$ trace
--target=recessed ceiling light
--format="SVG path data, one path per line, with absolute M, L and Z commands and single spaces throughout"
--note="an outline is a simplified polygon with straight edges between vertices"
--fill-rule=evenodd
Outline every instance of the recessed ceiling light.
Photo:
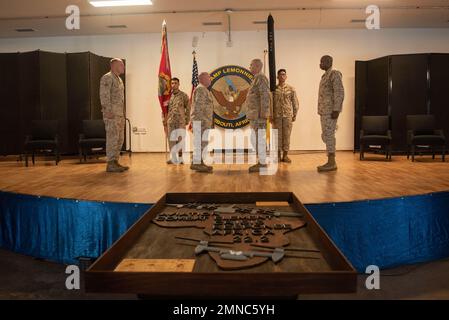
M 151 5 L 153 4 L 151 0 L 106 0 L 108 1 L 102 0 L 89 0 L 90 4 L 95 7 L 105 7 L 126 6 L 132 6 L 147 5 Z

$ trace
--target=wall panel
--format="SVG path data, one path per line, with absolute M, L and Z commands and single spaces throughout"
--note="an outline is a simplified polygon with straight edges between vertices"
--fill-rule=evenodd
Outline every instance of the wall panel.
M 407 151 L 407 141 L 406 115 L 428 114 L 427 101 L 428 94 L 427 89 L 427 79 L 428 57 L 425 53 L 421 55 L 407 55 L 393 56 L 391 59 L 391 70 L 392 88 L 390 102 L 391 100 L 391 115 L 393 138 L 393 149 L 397 151 Z
M 447 145 L 449 148 L 449 54 L 432 54 L 430 60 L 430 113 L 435 115 L 437 119 L 437 122 L 440 128 L 444 129 L 445 134 L 447 141 Z
M 15 154 L 20 153 L 19 129 L 20 125 L 19 100 L 19 53 L 8 53 L 6 54 L 0 54 L 0 118 L 2 122 L 0 126 L 0 155 Z
M 89 52 L 83 53 L 71 53 L 67 54 L 67 104 L 68 108 L 67 112 L 68 118 L 68 149 L 70 153 L 76 153 L 78 150 L 78 138 L 81 131 L 81 126 L 82 120 L 91 119 L 90 111 L 91 107 L 90 92 L 89 61 Z

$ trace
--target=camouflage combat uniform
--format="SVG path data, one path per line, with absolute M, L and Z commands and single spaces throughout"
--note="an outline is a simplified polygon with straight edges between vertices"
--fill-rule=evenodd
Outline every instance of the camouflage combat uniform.
M 257 138 L 258 134 L 258 130 L 267 128 L 267 119 L 272 116 L 271 103 L 271 98 L 270 93 L 269 82 L 266 76 L 259 72 L 254 78 L 248 93 L 246 101 L 247 107 L 247 112 L 246 117 L 250 122 L 250 126 L 253 131 L 251 137 L 251 141 L 253 146 L 257 153 L 258 147 Z M 265 161 L 261 161 L 262 163 Z
M 299 104 L 295 89 L 291 86 L 287 84 L 282 85 L 277 85 L 274 95 L 273 117 L 274 127 L 276 129 L 278 129 L 278 149 L 288 153 L 290 146 L 290 139 L 292 127 L 292 123 L 296 120 Z
M 124 99 L 124 84 L 120 77 L 111 72 L 109 72 L 102 77 L 100 83 L 100 97 L 106 132 L 106 153 L 108 162 L 113 161 L 118 161 L 124 141 L 125 120 Z
M 178 141 L 171 141 L 170 138 L 172 132 L 177 129 L 185 129 L 190 120 L 190 107 L 189 98 L 187 94 L 179 90 L 175 93 L 173 92 L 170 98 L 168 107 L 167 124 L 170 151 L 177 142 Z
M 338 71 L 330 69 L 322 76 L 319 89 L 318 108 L 318 113 L 321 119 L 322 135 L 322 139 L 326 146 L 327 154 L 333 154 L 336 150 L 336 143 L 335 134 L 337 123 L 337 119 L 332 119 L 331 115 L 333 111 L 341 112 L 344 98 L 344 88 L 342 82 L 342 74 Z
M 193 95 L 192 104 L 191 119 L 192 123 L 195 121 L 201 121 L 201 135 L 200 140 L 206 130 L 213 128 L 213 112 L 214 108 L 213 101 L 213 97 L 210 91 L 204 86 L 200 84 L 194 91 Z M 201 150 L 198 150 L 198 146 L 194 145 L 195 153 L 200 151 L 202 152 L 207 145 L 209 141 L 201 141 Z M 198 137 L 194 137 L 194 141 L 199 138 Z

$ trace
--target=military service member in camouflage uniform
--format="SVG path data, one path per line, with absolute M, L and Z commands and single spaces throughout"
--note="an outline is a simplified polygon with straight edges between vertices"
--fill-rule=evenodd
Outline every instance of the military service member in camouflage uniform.
M 120 75 L 124 73 L 125 67 L 122 60 L 115 58 L 110 61 L 111 71 L 106 74 L 101 78 L 100 87 L 100 97 L 104 122 L 105 122 L 106 136 L 106 140 L 107 172 L 122 172 L 129 169 L 129 167 L 120 165 L 118 162 L 120 154 L 124 141 L 125 120 L 124 99 L 124 84 L 120 77 Z
M 246 99 L 247 108 L 247 112 L 246 116 L 249 120 L 252 131 L 252 144 L 258 154 L 258 131 L 267 128 L 267 120 L 272 118 L 271 101 L 269 82 L 266 76 L 262 72 L 263 64 L 260 59 L 253 59 L 250 65 L 250 70 L 254 76 L 253 80 Z M 259 172 L 261 168 L 267 167 L 264 156 L 263 158 L 259 156 L 257 164 L 254 165 L 249 168 L 249 172 Z
M 170 150 L 181 140 L 175 141 L 171 141 L 170 137 L 172 132 L 177 129 L 185 129 L 190 120 L 190 104 L 188 95 L 180 90 L 179 89 L 179 78 L 172 78 L 171 81 L 172 92 L 169 103 L 168 108 L 168 113 L 164 121 L 164 127 L 167 128 Z M 171 159 L 166 162 L 169 164 L 178 163 L 182 163 L 182 150 L 179 154 L 179 159 L 176 159 L 178 155 L 173 155 L 171 152 Z M 185 141 L 181 142 L 185 145 Z M 185 137 L 181 138 L 178 139 L 185 139 Z M 174 160 L 173 157 L 176 157 Z
M 209 129 L 213 128 L 213 111 L 214 107 L 213 102 L 213 97 L 208 88 L 212 82 L 209 73 L 204 72 L 199 75 L 199 81 L 200 83 L 193 93 L 192 105 L 191 120 L 192 122 L 197 121 L 201 123 L 201 131 L 197 132 L 195 129 L 195 124 L 193 124 L 194 134 L 194 149 L 195 154 L 202 155 L 209 142 L 207 141 L 203 141 L 202 138 L 205 131 Z M 200 172 L 212 172 L 213 168 L 204 164 L 201 157 L 201 163 L 195 163 L 195 160 L 191 165 L 191 169 Z M 201 144 L 196 144 L 201 140 Z M 202 135 L 200 137 L 196 136 L 200 134 Z
M 322 135 L 322 139 L 326 146 L 328 157 L 328 162 L 325 164 L 317 168 L 319 172 L 333 171 L 337 169 L 335 158 L 336 146 L 335 132 L 339 115 L 342 110 L 342 106 L 344 98 L 344 88 L 342 82 L 342 76 L 341 72 L 332 69 L 333 62 L 333 58 L 329 56 L 322 56 L 320 64 L 320 68 L 325 71 L 320 82 L 318 104 L 318 113 L 321 119 Z
M 274 128 L 278 130 L 278 141 L 279 157 L 281 161 L 290 163 L 291 161 L 288 155 L 290 144 L 290 139 L 292 128 L 292 123 L 296 120 L 299 104 L 295 89 L 286 83 L 287 76 L 285 68 L 278 71 L 278 78 L 279 82 L 274 93 L 273 114 L 273 118 Z M 283 152 L 282 159 L 280 155 L 281 150 Z

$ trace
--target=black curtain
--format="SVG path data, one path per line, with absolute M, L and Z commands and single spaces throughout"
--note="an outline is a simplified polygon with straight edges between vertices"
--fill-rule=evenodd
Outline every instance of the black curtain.
M 355 92 L 355 123 L 354 146 L 357 151 L 359 148 L 359 143 L 362 115 L 385 115 L 389 113 L 389 89 L 388 85 L 389 81 L 389 57 L 385 57 L 366 62 L 356 61 Z
M 40 77 L 39 81 L 41 117 L 42 120 L 58 120 L 59 126 L 59 133 L 60 147 L 62 152 L 65 153 L 69 152 L 68 137 L 68 125 L 67 84 L 67 69 L 66 54 L 39 51 L 39 57 Z
M 90 86 L 90 92 L 91 110 L 90 108 L 91 119 L 102 119 L 101 106 L 99 94 L 100 82 L 102 76 L 107 73 L 110 69 L 110 58 L 103 57 L 93 54 L 89 54 L 90 64 L 90 72 L 89 76 Z
M 100 78 L 110 70 L 109 62 L 111 58 L 99 56 L 89 52 L 81 53 L 51 53 L 53 52 L 38 51 L 19 53 L 0 53 L 0 116 L 4 123 L 0 127 L 0 154 L 7 155 L 23 153 L 23 148 L 25 136 L 31 133 L 31 124 L 33 120 L 59 120 L 59 134 L 61 141 L 61 153 L 66 154 L 73 154 L 77 152 L 78 138 L 81 128 L 82 120 L 95 119 L 102 119 L 99 91 Z M 121 77 L 125 82 L 125 75 Z
M 355 150 L 359 150 L 359 133 L 361 125 L 362 115 L 390 115 L 390 127 L 393 137 L 393 151 L 402 152 L 407 151 L 406 134 L 406 116 L 417 114 L 433 114 L 437 117 L 440 127 L 449 133 L 449 117 L 448 107 L 449 103 L 449 76 L 447 72 L 449 65 L 449 54 L 412 54 L 408 55 L 398 55 L 385 57 L 368 61 L 356 61 L 355 91 L 355 138 L 354 145 Z
M 391 114 L 391 127 L 393 134 L 392 148 L 396 151 L 407 151 L 407 139 L 406 116 L 409 115 L 428 114 L 427 97 L 427 55 L 401 55 L 391 57 L 391 76 L 392 86 L 390 95 L 391 107 L 390 116 Z
M 432 54 L 430 58 L 430 107 L 430 113 L 436 116 L 438 126 L 444 130 L 447 141 L 447 145 L 449 149 L 449 54 Z
M 68 153 L 75 153 L 78 149 L 78 138 L 81 131 L 81 124 L 83 119 L 91 119 L 90 107 L 91 103 L 90 98 L 89 58 L 89 52 L 83 53 L 71 53 L 67 54 L 67 91 L 68 113 L 68 130 L 69 134 L 68 149 Z
M 19 76 L 18 70 L 19 66 L 19 54 L 16 53 L 0 54 L 0 119 L 2 119 L 0 127 L 0 155 L 15 154 L 20 153 L 20 144 L 24 142 L 19 139 L 20 130 L 18 125 L 20 120 L 19 96 L 18 92 Z
M 20 152 L 23 151 L 25 136 L 31 133 L 31 127 L 32 121 L 42 119 L 42 111 L 40 107 L 40 87 L 39 82 L 40 78 L 39 57 L 39 51 L 32 51 L 34 52 L 19 53 L 19 66 L 18 70 L 19 78 L 18 88 L 19 102 L 19 111 L 20 117 L 18 125 L 19 130 Z

